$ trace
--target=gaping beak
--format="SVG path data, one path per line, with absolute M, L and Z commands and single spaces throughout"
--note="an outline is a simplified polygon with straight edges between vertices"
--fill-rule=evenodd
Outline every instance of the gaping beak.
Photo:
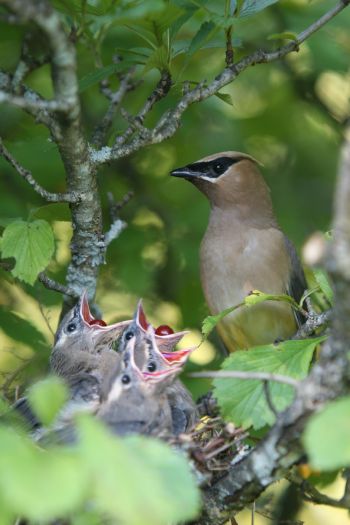
M 91 329 L 91 336 L 95 345 L 107 345 L 116 339 L 120 334 L 132 321 L 128 320 L 109 325 L 101 319 L 96 319 L 91 313 L 88 300 L 87 293 L 88 292 L 84 291 L 79 301 L 80 315 L 85 325 Z
M 166 335 L 155 335 L 155 339 L 160 352 L 171 352 L 176 345 L 183 337 L 189 333 L 189 331 L 183 331 L 175 333 Z M 146 317 L 142 304 L 142 300 L 140 300 L 138 304 L 137 309 L 135 313 L 135 320 L 139 328 L 145 333 L 146 333 L 150 325 Z

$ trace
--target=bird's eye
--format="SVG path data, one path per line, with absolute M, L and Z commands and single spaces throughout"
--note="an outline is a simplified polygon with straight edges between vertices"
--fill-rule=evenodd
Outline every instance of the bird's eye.
M 131 331 L 129 331 L 125 334 L 125 338 L 127 341 L 131 339 L 134 335 L 135 334 Z
M 153 361 L 152 361 L 148 364 L 147 369 L 149 372 L 153 372 L 156 371 L 157 367 L 155 362 Z
M 125 374 L 124 374 L 121 379 L 121 380 L 124 385 L 129 384 L 131 380 L 129 375 Z
M 67 332 L 71 333 L 75 331 L 76 329 L 76 324 L 74 323 L 69 323 L 67 326 Z
M 217 162 L 213 164 L 213 172 L 214 170 L 215 174 L 220 175 L 224 173 L 226 169 L 226 167 L 224 163 L 220 162 Z

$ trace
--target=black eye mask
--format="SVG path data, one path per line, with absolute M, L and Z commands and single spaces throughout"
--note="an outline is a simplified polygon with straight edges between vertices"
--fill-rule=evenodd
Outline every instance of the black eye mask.
M 198 162 L 187 166 L 191 172 L 195 173 L 199 173 L 204 176 L 212 178 L 217 178 L 224 173 L 232 165 L 244 159 L 241 157 L 234 158 L 226 157 L 221 157 L 214 160 L 206 162 Z

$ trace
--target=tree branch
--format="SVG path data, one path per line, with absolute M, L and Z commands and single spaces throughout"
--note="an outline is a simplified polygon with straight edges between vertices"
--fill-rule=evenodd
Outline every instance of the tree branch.
M 350 509 L 350 503 L 347 497 L 346 487 L 343 496 L 339 499 L 332 498 L 318 491 L 314 485 L 313 485 L 293 472 L 286 476 L 287 480 L 297 486 L 301 493 L 303 499 L 314 504 L 326 505 L 335 508 Z
M 131 142 L 126 145 L 126 140 L 131 136 L 133 130 L 129 128 L 125 134 L 111 147 L 105 147 L 98 151 L 91 151 L 91 158 L 94 163 L 101 164 L 127 156 L 145 146 L 158 143 L 174 135 L 181 123 L 181 117 L 191 104 L 204 100 L 217 93 L 221 89 L 233 81 L 246 69 L 251 66 L 258 64 L 271 62 L 281 58 L 292 52 L 298 51 L 301 44 L 349 5 L 349 0 L 340 0 L 336 5 L 302 32 L 298 34 L 294 40 L 274 51 L 268 52 L 263 50 L 259 50 L 244 58 L 235 63 L 230 67 L 225 68 L 209 85 L 198 84 L 194 89 L 186 92 L 174 109 L 165 112 L 156 125 L 153 130 L 147 130 L 149 133 L 137 134 Z
M 53 193 L 49 192 L 36 182 L 31 172 L 19 164 L 19 162 L 12 156 L 3 143 L 2 139 L 0 137 L 0 153 L 5 159 L 29 185 L 31 185 L 36 192 L 42 197 L 49 202 L 64 202 L 71 203 L 78 202 L 82 197 L 73 192 L 65 193 Z
M 68 287 L 57 282 L 46 275 L 45 272 L 41 272 L 38 276 L 38 280 L 48 289 L 67 295 L 75 299 L 76 298 L 78 297 L 76 293 Z
M 304 339 L 309 337 L 314 334 L 317 329 L 322 328 L 326 328 L 329 324 L 331 320 L 332 316 L 332 310 L 328 310 L 319 314 L 315 313 L 309 314 L 307 319 L 305 323 L 299 328 L 297 332 L 293 337 L 293 339 Z
M 0 0 L 4 5 L 25 23 L 33 22 L 46 36 L 50 56 L 52 81 L 54 90 L 54 100 L 27 105 L 24 109 L 32 111 L 33 107 L 55 111 L 55 128 L 51 128 L 52 137 L 58 147 L 66 172 L 68 193 L 84 195 L 84 200 L 71 203 L 73 234 L 71 245 L 72 258 L 67 273 L 67 286 L 75 295 L 79 295 L 83 289 L 87 289 L 91 298 L 94 297 L 99 266 L 104 263 L 105 247 L 102 225 L 102 213 L 96 177 L 96 170 L 90 159 L 87 142 L 81 128 L 81 110 L 76 69 L 76 55 L 74 46 L 62 25 L 60 16 L 52 8 L 47 0 Z M 65 308 L 71 306 L 71 297 L 65 296 Z

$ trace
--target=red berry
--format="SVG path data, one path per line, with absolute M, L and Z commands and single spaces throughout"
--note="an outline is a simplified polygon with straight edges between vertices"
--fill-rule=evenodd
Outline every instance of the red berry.
M 100 319 L 94 319 L 89 322 L 90 327 L 91 326 L 96 325 L 104 327 L 107 326 L 107 323 Z
M 155 330 L 155 334 L 159 336 L 164 336 L 173 334 L 175 332 L 167 325 L 161 325 Z

